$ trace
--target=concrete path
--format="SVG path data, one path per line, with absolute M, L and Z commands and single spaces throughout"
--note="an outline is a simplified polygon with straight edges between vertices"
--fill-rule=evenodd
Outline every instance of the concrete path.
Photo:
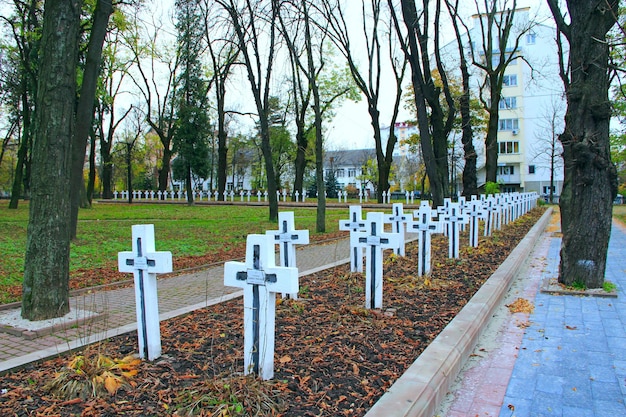
M 552 295 L 540 291 L 543 281 L 558 276 L 559 253 L 561 240 L 557 216 L 539 241 L 492 321 L 454 387 L 439 409 L 437 415 L 452 417 L 499 416 L 504 417 L 576 416 L 615 417 L 626 415 L 626 226 L 614 220 L 608 254 L 606 279 L 617 285 L 618 298 L 591 297 L 576 295 Z M 530 301 L 534 307 L 534 313 L 510 313 L 506 307 L 519 298 Z
M 53 356 L 81 346 L 124 333 L 136 330 L 136 314 L 134 289 L 132 285 L 124 288 L 88 292 L 70 298 L 71 308 L 102 313 L 99 320 L 80 326 L 64 326 L 48 335 L 31 339 L 16 335 L 0 332 L 0 372 L 37 360 Z M 223 286 L 223 264 L 198 272 L 158 280 L 158 288 L 160 319 L 164 320 L 238 296 L 243 293 L 237 288 Z M 297 246 L 297 262 L 301 276 L 344 263 L 349 263 L 349 239 L 341 239 L 319 244 Z

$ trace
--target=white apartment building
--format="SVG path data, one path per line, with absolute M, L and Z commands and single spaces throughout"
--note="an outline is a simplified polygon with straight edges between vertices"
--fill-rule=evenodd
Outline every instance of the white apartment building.
M 516 58 L 509 64 L 505 72 L 499 115 L 498 148 L 498 181 L 503 191 L 535 191 L 541 194 L 550 194 L 551 161 L 554 160 L 554 195 L 560 195 L 563 182 L 563 167 L 560 144 L 556 138 L 563 128 L 563 118 L 566 108 L 562 82 L 559 76 L 557 47 L 555 41 L 555 28 L 534 20 L 529 7 L 515 10 L 514 28 L 510 37 L 510 48 L 505 52 L 515 54 Z M 480 20 L 482 15 L 473 15 L 473 26 L 469 31 L 469 38 L 473 45 L 476 58 L 484 57 Z M 445 67 L 453 69 L 458 61 L 458 50 L 455 41 L 446 45 L 442 50 L 449 59 Z M 477 92 L 485 72 L 472 65 L 472 84 Z M 479 156 L 479 186 L 485 183 L 484 154 Z M 476 135 L 474 140 L 477 150 L 484 150 L 484 137 Z M 556 157 L 551 158 L 552 138 L 555 138 Z M 514 51 L 514 41 L 521 32 L 518 48 Z M 494 55 L 498 55 L 500 51 L 494 51 Z

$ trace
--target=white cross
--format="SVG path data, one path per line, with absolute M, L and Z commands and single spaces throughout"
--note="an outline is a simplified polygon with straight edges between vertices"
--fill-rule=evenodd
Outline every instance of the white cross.
M 418 276 L 429 275 L 431 270 L 431 235 L 434 233 L 442 233 L 443 230 L 442 223 L 433 219 L 436 217 L 437 212 L 432 209 L 428 201 L 421 200 L 419 210 L 414 210 L 413 215 L 414 220 L 407 225 L 408 228 L 419 233 L 418 238 Z
M 273 249 L 274 243 L 268 235 L 252 234 L 247 236 L 246 257 L 245 263 L 231 261 L 224 264 L 224 285 L 243 288 L 244 292 L 244 374 L 257 373 L 264 381 L 272 378 L 274 374 L 275 316 L 276 293 L 297 293 L 299 289 L 298 278 L 298 269 L 294 267 L 276 267 Z
M 132 252 L 118 252 L 118 268 L 120 272 L 133 273 L 135 288 L 139 346 L 139 354 L 142 359 L 154 360 L 161 355 L 161 347 L 156 274 L 172 272 L 172 257 L 171 252 L 155 252 L 154 224 L 132 225 Z
M 384 219 L 386 223 L 392 223 L 392 232 L 399 234 L 399 244 L 397 248 L 394 248 L 394 253 L 401 256 L 405 256 L 405 225 L 412 221 L 412 215 L 409 213 L 403 213 L 403 203 L 393 203 L 391 215 L 385 215 Z
M 469 217 L 461 212 L 459 203 L 455 203 L 451 202 L 448 207 L 448 210 L 443 214 L 442 219 L 448 226 L 449 254 L 448 253 L 449 258 L 459 258 L 459 240 L 460 224 L 468 224 Z
M 278 220 L 279 230 L 266 231 L 266 235 L 271 236 L 272 241 L 279 246 L 279 262 L 280 266 L 289 267 L 296 267 L 296 244 L 309 244 L 309 230 L 295 230 L 294 212 L 280 212 Z M 297 293 L 295 294 L 283 294 L 283 297 L 288 296 L 293 299 L 297 299 Z
M 469 217 L 469 242 L 470 246 L 474 247 L 478 247 L 479 239 L 479 220 L 487 218 L 487 211 L 483 207 L 481 202 L 474 199 L 465 204 L 465 212 Z
M 439 206 L 437 207 L 437 211 L 439 215 L 442 215 L 448 212 L 449 206 L 452 202 L 451 198 L 444 198 L 444 202 L 443 206 Z M 448 236 L 449 232 L 449 226 L 447 223 L 443 223 L 443 232 L 446 237 Z
M 366 224 L 362 217 L 362 211 L 361 206 L 355 205 L 349 206 L 350 220 L 339 220 L 339 230 L 346 231 L 350 231 L 350 258 L 351 272 L 363 272 L 363 248 L 358 243 L 358 237 L 355 233 L 365 231 Z
M 383 250 L 397 247 L 399 242 L 399 236 L 395 233 L 387 233 L 383 232 L 384 218 L 383 213 L 375 212 L 370 212 L 367 215 L 365 232 L 357 232 L 354 234 L 358 236 L 358 244 L 366 249 L 365 308 L 382 308 L 383 284 Z

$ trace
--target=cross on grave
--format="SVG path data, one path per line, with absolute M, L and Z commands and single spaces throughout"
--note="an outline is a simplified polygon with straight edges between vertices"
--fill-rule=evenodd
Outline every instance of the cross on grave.
M 294 267 L 275 267 L 275 257 L 273 251 L 273 242 L 268 235 L 252 234 L 247 237 L 245 263 L 232 261 L 224 263 L 224 285 L 243 288 L 244 294 L 244 374 L 256 373 L 264 380 L 270 380 L 274 374 L 275 318 L 276 292 L 297 293 L 299 289 L 298 280 L 298 269 Z
M 363 272 L 363 248 L 358 243 L 358 236 L 356 236 L 356 232 L 362 232 L 366 231 L 366 224 L 362 217 L 362 211 L 361 206 L 355 205 L 349 206 L 350 220 L 339 220 L 339 230 L 346 231 L 350 231 L 350 260 L 351 272 Z
M 488 212 L 483 208 L 483 204 L 479 201 L 474 199 L 466 203 L 464 213 L 469 216 L 469 245 L 473 247 L 478 247 L 479 239 L 479 219 L 486 219 Z
M 442 233 L 443 229 L 441 222 L 434 220 L 438 212 L 432 209 L 428 201 L 421 201 L 419 209 L 413 211 L 413 221 L 406 226 L 411 230 L 419 233 L 418 236 L 418 276 L 429 275 L 431 270 L 431 235 L 434 233 Z
M 468 214 L 461 213 L 460 204 L 451 202 L 448 207 L 448 210 L 443 214 L 442 219 L 444 223 L 448 225 L 449 255 L 448 253 L 449 258 L 459 258 L 459 240 L 460 224 L 467 224 L 469 220 Z
M 383 284 L 383 250 L 397 247 L 399 243 L 399 235 L 395 233 L 387 233 L 383 232 L 384 218 L 383 213 L 377 212 L 370 212 L 367 215 L 365 232 L 356 232 L 355 234 L 358 238 L 358 244 L 366 249 L 365 309 L 375 308 L 378 309 L 382 308 Z
M 285 267 L 296 267 L 296 253 L 295 244 L 309 244 L 309 230 L 295 230 L 294 212 L 280 212 L 278 222 L 279 226 L 279 230 L 266 231 L 266 235 L 270 236 L 274 243 L 279 245 L 279 265 Z M 283 297 L 288 296 L 293 299 L 297 299 L 297 293 L 292 294 L 283 294 Z
M 437 211 L 439 215 L 442 215 L 448 212 L 448 210 L 449 206 L 452 202 L 451 198 L 444 198 L 444 204 L 441 206 L 437 206 Z M 449 230 L 449 226 L 447 223 L 443 223 L 443 230 L 444 236 L 448 237 Z
M 392 232 L 399 234 L 399 244 L 397 248 L 394 248 L 394 253 L 401 256 L 405 256 L 405 225 L 412 221 L 412 215 L 409 213 L 403 213 L 403 203 L 393 203 L 391 215 L 385 215 L 384 219 L 386 223 L 391 223 L 392 227 Z
M 171 252 L 155 252 L 154 224 L 132 225 L 132 252 L 118 252 L 118 268 L 120 272 L 133 273 L 136 299 L 137 325 L 139 344 L 139 354 L 141 359 L 153 360 L 161 356 L 161 347 L 156 274 L 172 272 L 172 257 Z

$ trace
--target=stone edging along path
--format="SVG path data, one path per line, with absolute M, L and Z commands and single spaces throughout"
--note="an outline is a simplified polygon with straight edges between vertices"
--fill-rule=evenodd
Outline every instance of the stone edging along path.
M 549 222 L 553 209 L 549 208 L 514 249 L 507 258 L 455 317 L 429 345 L 407 370 L 372 407 L 365 417 L 431 417 L 444 397 L 471 353 L 494 311 L 505 295 L 522 264 L 526 261 L 532 249 Z

